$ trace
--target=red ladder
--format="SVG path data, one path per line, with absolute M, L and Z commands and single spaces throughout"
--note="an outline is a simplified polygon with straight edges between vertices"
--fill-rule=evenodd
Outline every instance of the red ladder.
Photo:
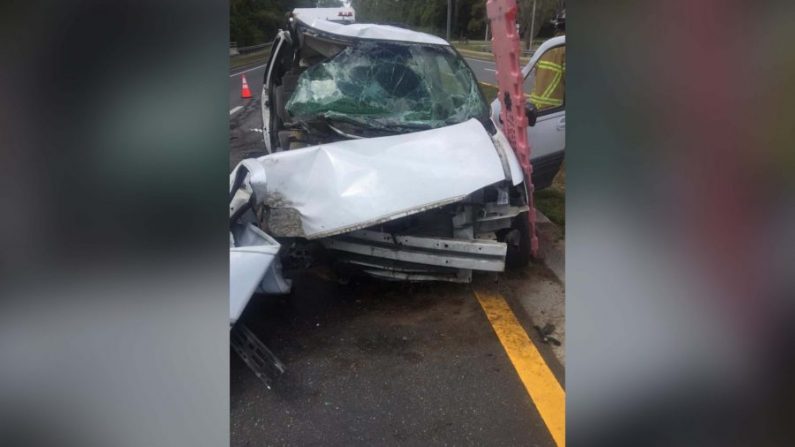
M 492 31 L 492 49 L 496 64 L 496 75 L 499 90 L 498 97 L 501 103 L 500 117 L 503 124 L 502 130 L 514 150 L 524 174 L 528 197 L 529 210 L 528 214 L 531 242 L 531 251 L 534 258 L 538 256 L 538 240 L 536 232 L 536 213 L 534 205 L 534 187 L 532 181 L 532 166 L 530 162 L 531 147 L 527 137 L 527 129 L 526 102 L 523 89 L 523 79 L 520 63 L 520 41 L 516 26 L 516 18 L 518 10 L 516 0 L 487 0 L 487 12 Z

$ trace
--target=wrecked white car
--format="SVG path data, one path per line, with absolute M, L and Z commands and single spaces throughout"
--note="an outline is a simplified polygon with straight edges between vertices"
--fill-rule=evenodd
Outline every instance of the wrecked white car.
M 501 272 L 507 264 L 527 264 L 530 255 L 527 190 L 519 163 L 508 142 L 490 119 L 490 110 L 468 65 L 449 43 L 437 37 L 390 26 L 363 24 L 342 25 L 322 20 L 303 21 L 298 16 L 276 37 L 266 71 L 262 97 L 263 132 L 269 155 L 243 160 L 230 175 L 231 215 L 232 323 L 237 317 L 253 292 L 285 293 L 291 288 L 287 273 L 292 265 L 310 265 L 320 252 L 340 275 L 363 274 L 390 280 L 470 282 L 473 271 Z

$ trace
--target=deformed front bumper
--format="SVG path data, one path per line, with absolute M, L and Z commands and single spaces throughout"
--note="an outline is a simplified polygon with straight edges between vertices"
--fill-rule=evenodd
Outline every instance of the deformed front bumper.
M 455 282 L 470 282 L 472 270 L 500 272 L 504 270 L 507 247 L 505 243 L 488 240 L 470 240 L 399 235 L 367 230 L 359 230 L 320 241 L 326 248 L 337 252 L 336 261 L 357 267 L 369 275 L 386 279 L 417 281 L 430 280 L 439 280 Z
M 291 247 L 303 244 L 319 244 L 331 252 L 336 263 L 349 266 L 379 278 L 416 281 L 431 280 L 470 282 L 473 270 L 503 272 L 508 250 L 505 243 L 494 241 L 496 232 L 505 230 L 518 213 L 526 209 L 520 200 L 509 200 L 509 192 L 520 188 L 524 180 L 518 161 L 501 132 L 491 135 L 481 123 L 473 120 L 437 129 L 383 137 L 332 142 L 315 146 L 270 154 L 256 159 L 244 159 L 230 176 L 230 215 L 233 225 L 243 223 L 259 226 L 273 239 L 286 244 L 278 253 L 266 253 L 272 257 L 301 258 L 301 246 L 294 254 Z M 415 231 L 417 225 L 402 224 L 407 219 L 431 225 L 432 231 Z M 231 252 L 251 252 L 238 238 L 233 241 Z M 270 260 L 264 253 L 259 256 L 245 256 L 253 263 Z M 248 262 L 232 268 L 248 267 Z M 243 295 L 253 286 L 248 283 Z M 485 197 L 486 188 L 493 194 Z

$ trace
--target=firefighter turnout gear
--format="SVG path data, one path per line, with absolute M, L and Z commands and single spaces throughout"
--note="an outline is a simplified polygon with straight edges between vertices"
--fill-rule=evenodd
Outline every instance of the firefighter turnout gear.
M 535 81 L 533 90 L 530 96 L 530 101 L 535 105 L 538 110 L 550 109 L 563 106 L 565 91 L 565 47 L 558 47 L 548 51 L 541 57 L 536 65 Z

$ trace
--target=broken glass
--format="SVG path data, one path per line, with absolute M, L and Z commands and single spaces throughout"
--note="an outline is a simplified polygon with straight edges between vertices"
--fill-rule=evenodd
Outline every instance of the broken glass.
M 465 62 L 449 47 L 381 42 L 360 42 L 347 48 L 329 60 L 310 67 L 301 74 L 295 91 L 285 107 L 292 118 L 299 121 L 322 120 L 338 120 L 383 130 L 418 129 L 429 129 L 462 122 L 472 118 L 484 118 L 488 116 L 488 109 L 480 94 L 477 83 Z

